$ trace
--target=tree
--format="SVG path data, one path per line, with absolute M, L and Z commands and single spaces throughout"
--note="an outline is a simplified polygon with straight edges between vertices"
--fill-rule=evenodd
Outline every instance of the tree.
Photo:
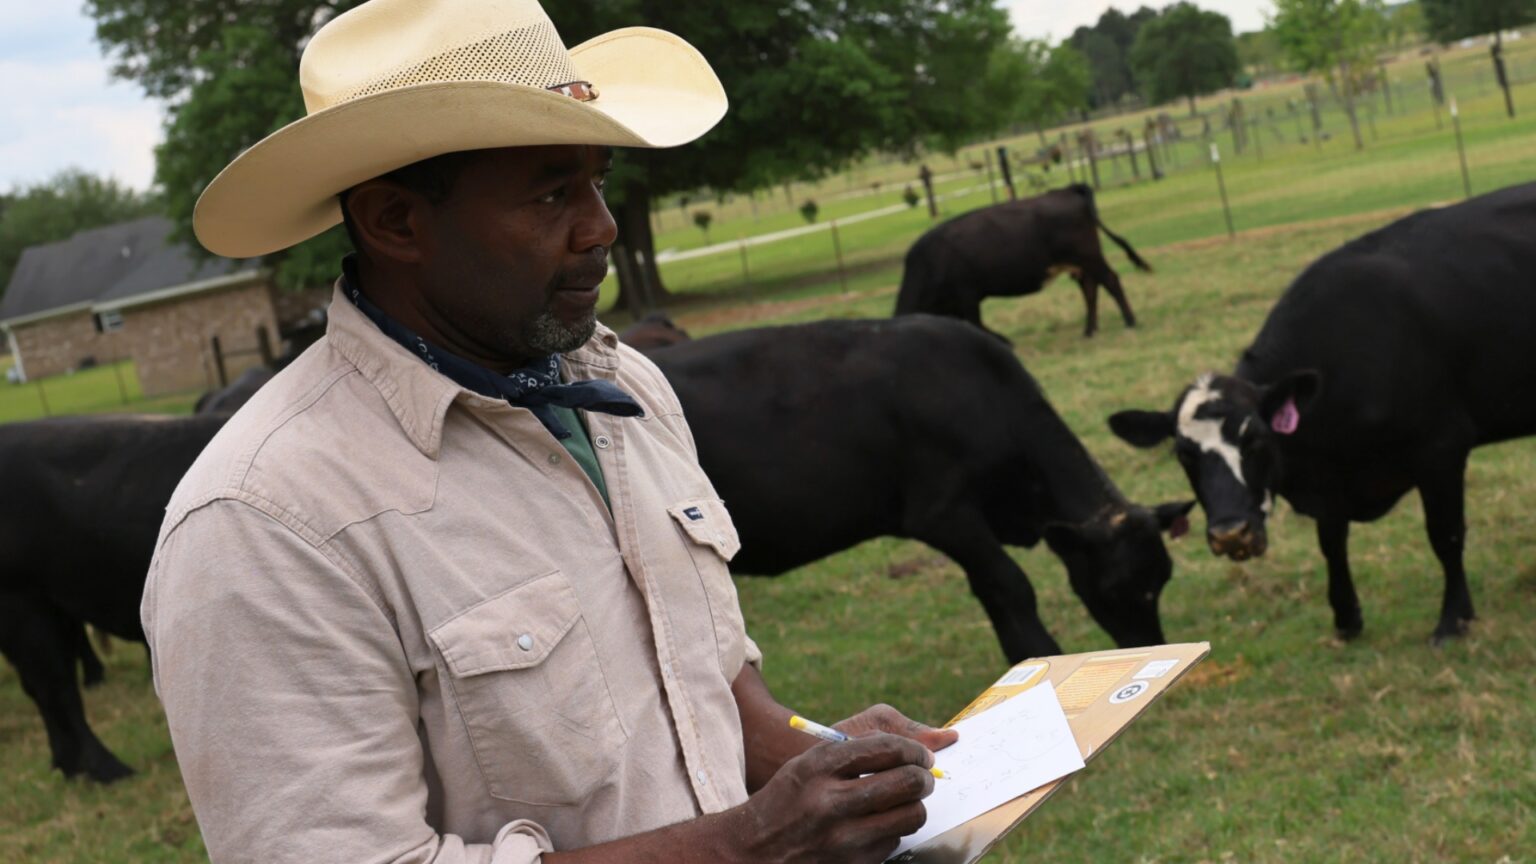
M 994 52 L 989 65 L 985 85 L 988 105 L 996 112 L 996 122 L 991 131 L 1019 122 L 1031 124 L 1040 135 L 1044 146 L 1043 128 L 1066 114 L 1087 107 L 1092 80 L 1089 63 L 1081 53 L 1065 43 L 1053 49 L 1043 42 L 1013 38 L 1000 45 Z
M 1008 33 L 1007 15 L 990 0 L 920 0 L 898 4 L 882 0 L 741 0 L 727 4 L 678 3 L 661 0 L 563 0 L 545 6 L 568 46 L 625 25 L 649 25 L 673 31 L 697 46 L 714 67 L 733 103 L 724 122 L 699 142 L 677 151 L 628 151 L 619 155 L 608 197 L 621 231 L 614 257 L 624 305 L 649 306 L 666 294 L 655 261 L 649 214 L 656 197 L 699 189 L 743 191 L 822 176 L 874 150 L 912 152 L 923 147 L 953 148 L 985 127 L 987 116 L 980 89 L 969 85 L 983 78 L 988 57 Z M 315 29 L 359 0 L 272 0 L 234 5 L 225 0 L 85 0 L 116 75 L 139 82 L 150 95 L 168 100 L 171 117 L 165 144 L 157 154 L 157 172 L 174 219 L 186 231 L 193 204 L 204 185 L 243 148 L 302 114 L 296 72 L 302 46 Z M 309 283 L 335 274 L 335 256 L 346 242 L 335 231 L 274 258 L 285 284 Z
M 1185 1 L 1166 8 L 1162 14 L 1141 28 L 1131 52 L 1131 58 L 1149 101 L 1157 103 L 1180 97 L 1188 98 L 1191 116 L 1195 114 L 1195 97 L 1230 85 L 1240 68 L 1230 20 L 1219 13 L 1202 10 Z
M 157 201 L 111 179 L 104 179 L 71 167 L 44 181 L 0 198 L 0 264 L 0 294 L 6 289 L 21 254 L 27 247 L 66 239 L 80 231 L 142 217 L 157 212 Z
M 1275 0 L 1276 12 L 1272 25 L 1282 48 L 1295 67 L 1305 72 L 1322 73 L 1340 99 L 1350 123 L 1356 149 L 1364 149 L 1355 106 L 1355 95 L 1375 67 L 1376 46 L 1384 33 L 1382 5 L 1380 0 Z
M 1502 31 L 1536 19 L 1536 0 L 1420 0 L 1425 26 L 1430 37 L 1443 44 L 1455 40 L 1492 32 L 1495 38 L 1490 50 L 1496 78 L 1504 93 L 1507 115 L 1514 119 L 1515 113 L 1510 84 L 1502 55 Z
M 1121 98 L 1135 90 L 1136 84 L 1129 55 L 1140 29 L 1159 15 L 1155 10 L 1143 6 L 1130 16 L 1112 8 L 1103 13 L 1093 27 L 1079 27 L 1068 40 L 1069 44 L 1086 58 L 1090 68 L 1093 87 L 1091 101 L 1095 107 L 1107 107 L 1118 103 Z
M 1264 78 L 1277 73 L 1283 60 L 1283 55 L 1274 32 L 1270 27 L 1261 30 L 1242 33 L 1237 35 L 1236 40 L 1238 56 L 1241 66 L 1255 78 Z

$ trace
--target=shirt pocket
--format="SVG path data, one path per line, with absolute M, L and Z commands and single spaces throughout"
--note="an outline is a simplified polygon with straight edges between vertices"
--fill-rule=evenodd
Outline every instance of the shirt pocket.
M 689 553 L 701 582 L 709 605 L 721 670 L 729 682 L 740 671 L 745 659 L 745 629 L 737 593 L 727 564 L 740 549 L 740 539 L 723 501 L 717 498 L 693 498 L 675 504 L 667 510 L 686 539 Z
M 443 659 L 453 700 L 464 724 L 479 768 L 492 798 L 537 805 L 573 805 L 583 802 L 615 771 L 627 738 L 598 660 L 594 644 L 573 589 L 562 572 L 554 571 L 523 583 L 460 614 L 431 631 L 430 637 Z

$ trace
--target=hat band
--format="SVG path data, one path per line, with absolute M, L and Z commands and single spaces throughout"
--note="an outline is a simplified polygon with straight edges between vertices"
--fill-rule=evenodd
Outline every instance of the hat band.
M 550 91 L 562 94 L 582 102 L 595 101 L 599 96 L 599 92 L 590 82 L 582 81 L 572 81 L 564 84 L 554 85 L 544 88 Z

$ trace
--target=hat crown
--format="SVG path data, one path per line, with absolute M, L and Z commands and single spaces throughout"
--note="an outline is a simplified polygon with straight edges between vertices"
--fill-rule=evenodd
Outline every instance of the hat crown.
M 300 65 L 300 85 L 309 115 L 362 97 L 419 84 L 471 81 L 489 81 L 545 88 L 581 79 L 561 38 L 537 0 L 371 0 L 331 20 L 316 33 L 304 50 Z

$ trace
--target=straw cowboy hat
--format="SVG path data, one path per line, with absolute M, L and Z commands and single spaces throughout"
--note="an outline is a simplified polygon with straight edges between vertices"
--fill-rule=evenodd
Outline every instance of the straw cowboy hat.
M 194 211 L 194 232 L 203 245 L 216 254 L 242 259 L 271 253 L 313 237 L 342 220 L 336 195 L 350 187 L 413 162 L 448 152 L 514 146 L 589 144 L 652 148 L 676 146 L 694 140 L 714 126 L 726 112 L 727 96 L 705 58 L 687 42 L 665 31 L 640 27 L 615 30 L 568 50 L 537 0 L 372 0 L 331 20 L 315 34 L 303 52 L 299 73 L 307 115 L 268 136 L 235 159 L 206 187 Z

